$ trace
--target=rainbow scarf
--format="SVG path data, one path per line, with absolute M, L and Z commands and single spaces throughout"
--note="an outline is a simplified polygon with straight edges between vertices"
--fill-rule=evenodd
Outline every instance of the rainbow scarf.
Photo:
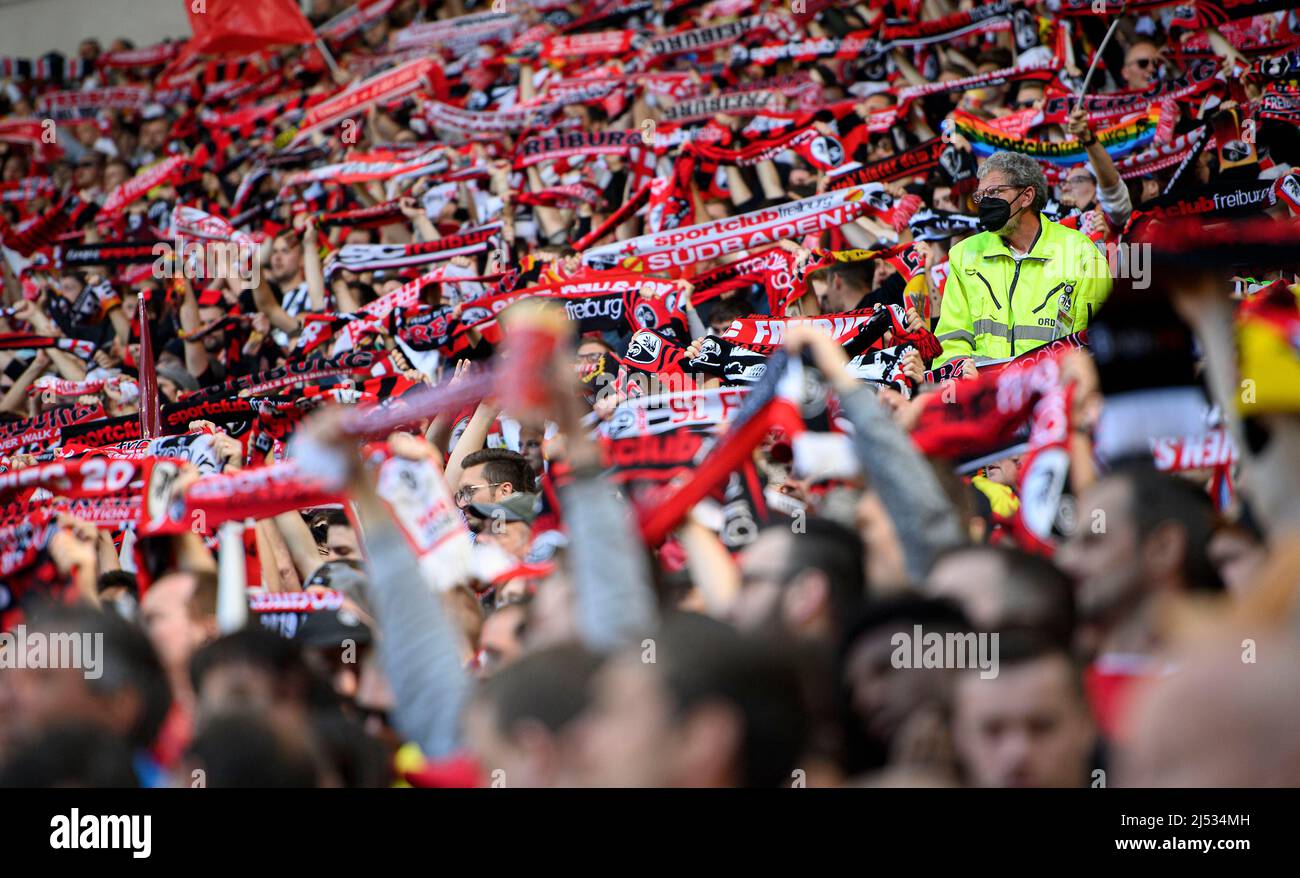
M 963 111 L 955 111 L 947 125 L 969 141 L 976 155 L 982 158 L 1002 150 L 1022 153 L 1042 162 L 1054 165 L 1076 165 L 1087 161 L 1087 150 L 1076 140 L 1054 142 L 1033 138 L 1013 136 L 999 130 L 985 121 Z M 1152 105 L 1145 113 L 1132 116 L 1111 127 L 1098 131 L 1096 136 L 1111 158 L 1117 159 L 1149 145 L 1155 141 L 1166 115 L 1160 105 Z

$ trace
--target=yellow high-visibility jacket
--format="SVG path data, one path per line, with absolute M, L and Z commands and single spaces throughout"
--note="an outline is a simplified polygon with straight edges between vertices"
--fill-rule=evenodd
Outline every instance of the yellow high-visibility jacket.
M 1012 488 L 1003 484 L 994 482 L 985 476 L 977 475 L 972 478 L 972 486 L 988 498 L 992 512 L 999 518 L 1008 519 L 1016 513 L 1020 505 L 1019 499 Z
M 981 232 L 955 245 L 949 254 L 950 267 L 943 294 L 940 316 L 935 332 L 943 347 L 935 366 L 959 356 L 972 356 L 976 362 L 1007 359 L 1027 352 L 1050 341 L 1084 329 L 1112 288 L 1107 259 L 1087 235 L 1041 217 L 1041 230 L 1026 256 L 1017 262 L 1003 238 L 989 232 Z

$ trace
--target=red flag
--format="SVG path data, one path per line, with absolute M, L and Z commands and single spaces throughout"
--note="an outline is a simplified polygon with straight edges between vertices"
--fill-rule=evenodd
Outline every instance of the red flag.
M 196 0 L 186 5 L 194 37 L 186 48 L 186 55 L 208 54 L 245 53 L 260 50 L 272 45 L 313 43 L 317 35 L 293 0 Z

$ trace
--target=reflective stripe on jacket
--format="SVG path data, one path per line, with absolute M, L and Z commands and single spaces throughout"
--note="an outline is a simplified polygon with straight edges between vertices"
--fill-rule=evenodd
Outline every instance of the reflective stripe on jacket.
M 989 232 L 981 232 L 955 245 L 949 254 L 950 267 L 935 333 L 942 345 L 942 353 L 933 364 L 937 366 L 957 356 L 971 356 L 980 361 L 1005 359 L 1020 355 L 1050 341 L 1084 329 L 1111 290 L 1111 280 L 1105 256 L 1087 235 L 1041 217 L 1041 229 L 1027 255 L 1017 262 L 1003 238 Z

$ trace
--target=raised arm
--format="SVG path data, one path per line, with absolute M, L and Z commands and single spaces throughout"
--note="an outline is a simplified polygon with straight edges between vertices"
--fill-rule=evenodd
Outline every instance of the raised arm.
M 328 301 L 314 217 L 308 216 L 304 223 L 302 242 L 304 278 L 308 286 L 311 310 L 316 313 L 325 312 Z
M 327 412 L 304 425 L 301 443 L 296 436 L 294 452 L 311 470 L 338 474 L 352 500 L 363 531 L 370 585 L 368 592 L 379 628 L 381 661 L 396 699 L 394 718 L 396 728 L 432 758 L 446 757 L 459 747 L 460 739 L 460 716 L 472 684 L 462 665 L 460 637 L 439 596 L 427 583 L 406 538 L 376 492 L 373 477 L 363 466 L 353 441 L 337 431 L 337 412 Z
M 196 377 L 202 376 L 209 370 L 210 358 L 201 338 L 193 337 L 200 327 L 200 322 L 197 302 L 191 285 L 186 280 L 182 285 L 182 295 L 180 309 L 180 319 L 184 342 L 185 362 L 187 372 Z
M 940 551 L 964 542 L 960 518 L 945 494 L 929 463 L 877 399 L 873 390 L 855 379 L 846 370 L 848 359 L 842 347 L 820 331 L 799 327 L 792 331 L 787 343 L 792 351 L 810 349 L 818 367 L 824 373 L 841 400 L 843 412 L 854 427 L 853 443 L 860 465 L 890 516 L 901 541 L 909 577 L 915 582 L 924 578 L 933 559 Z

